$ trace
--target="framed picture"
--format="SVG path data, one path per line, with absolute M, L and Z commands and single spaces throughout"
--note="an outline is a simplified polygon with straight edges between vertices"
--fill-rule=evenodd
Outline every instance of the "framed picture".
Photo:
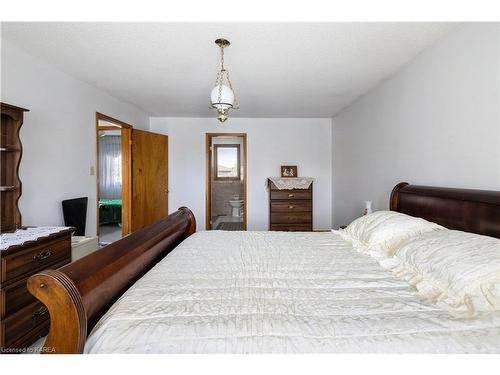
M 281 177 L 298 177 L 297 170 L 297 166 L 281 166 Z

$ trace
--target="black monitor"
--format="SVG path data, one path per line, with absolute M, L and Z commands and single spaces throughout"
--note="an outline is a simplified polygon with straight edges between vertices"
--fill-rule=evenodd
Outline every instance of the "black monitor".
M 74 235 L 81 236 L 85 236 L 86 222 L 87 209 L 88 201 L 88 197 L 83 197 L 81 198 L 77 198 L 65 200 L 62 201 L 63 214 L 64 218 L 64 226 L 71 226 L 76 228 Z

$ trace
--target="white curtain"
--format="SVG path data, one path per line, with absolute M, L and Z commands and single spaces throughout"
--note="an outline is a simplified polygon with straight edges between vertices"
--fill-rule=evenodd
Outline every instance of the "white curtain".
M 99 143 L 99 182 L 100 198 L 107 199 L 121 199 L 122 185 L 122 170 L 121 147 L 121 136 L 109 135 L 100 136 Z

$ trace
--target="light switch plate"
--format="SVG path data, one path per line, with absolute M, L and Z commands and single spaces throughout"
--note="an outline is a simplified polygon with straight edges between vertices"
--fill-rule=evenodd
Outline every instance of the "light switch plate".
M 95 175 L 95 168 L 94 166 L 90 166 L 90 175 L 93 176 Z

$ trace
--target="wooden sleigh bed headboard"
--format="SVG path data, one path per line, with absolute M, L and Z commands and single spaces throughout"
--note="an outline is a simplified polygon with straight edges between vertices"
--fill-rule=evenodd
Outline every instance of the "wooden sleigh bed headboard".
M 390 209 L 395 211 L 422 218 L 441 225 L 447 228 L 485 235 L 500 238 L 500 191 L 493 191 L 434 187 L 413 185 L 404 182 L 396 185 L 392 191 L 390 199 Z
M 44 346 L 50 348 L 50 353 L 82 353 L 87 336 L 93 327 L 119 297 L 134 283 L 181 242 L 196 231 L 195 215 L 187 208 L 183 207 L 159 222 L 136 232 L 81 259 L 56 270 L 47 270 L 30 277 L 28 281 L 28 290 L 47 307 L 51 318 L 50 330 Z M 406 183 L 399 183 L 392 191 L 390 202 L 391 210 L 424 218 L 450 228 L 488 235 L 500 238 L 500 192 L 441 188 L 410 185 Z

